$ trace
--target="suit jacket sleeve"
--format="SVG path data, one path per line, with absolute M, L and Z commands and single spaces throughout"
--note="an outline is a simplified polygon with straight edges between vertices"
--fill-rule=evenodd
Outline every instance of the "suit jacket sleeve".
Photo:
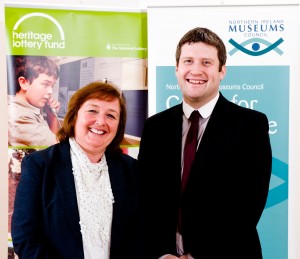
M 42 229 L 43 230 L 41 201 L 42 197 L 41 193 L 43 177 L 40 173 L 40 166 L 29 154 L 23 158 L 22 163 L 21 172 L 22 172 L 19 184 L 16 192 L 16 196 L 14 206 L 14 211 L 12 219 L 12 234 L 15 253 L 16 252 L 20 258 L 47 258 L 45 248 L 42 241 L 43 239 Z

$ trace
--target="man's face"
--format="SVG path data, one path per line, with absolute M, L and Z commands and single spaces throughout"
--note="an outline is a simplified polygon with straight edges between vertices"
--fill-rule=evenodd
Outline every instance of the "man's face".
M 223 66 L 221 71 L 219 71 L 219 61 L 216 48 L 200 42 L 182 45 L 181 54 L 176 70 L 176 75 L 184 100 L 190 105 L 195 108 L 199 108 L 214 98 L 219 90 L 220 81 L 225 77 L 227 67 Z

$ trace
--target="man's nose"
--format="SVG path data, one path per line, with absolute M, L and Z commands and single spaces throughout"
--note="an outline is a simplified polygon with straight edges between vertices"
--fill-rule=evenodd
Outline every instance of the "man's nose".
M 203 72 L 203 65 L 201 63 L 197 62 L 198 63 L 194 63 L 192 67 L 191 72 L 193 74 L 202 74 Z

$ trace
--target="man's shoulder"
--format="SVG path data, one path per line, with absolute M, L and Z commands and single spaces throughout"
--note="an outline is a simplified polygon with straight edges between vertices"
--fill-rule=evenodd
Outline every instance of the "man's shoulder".
M 119 160 L 123 161 L 127 163 L 134 163 L 136 162 L 136 158 L 133 157 L 128 154 L 121 152 L 106 152 L 105 154 L 107 159 L 110 160 L 110 159 L 113 160 Z
M 249 108 L 250 107 L 244 107 L 246 106 L 239 105 L 229 100 L 224 97 L 221 98 L 221 103 L 223 103 L 221 108 L 223 108 L 223 105 L 226 105 L 228 110 L 237 113 L 242 115 L 240 116 L 248 116 L 246 115 L 253 116 L 265 116 L 265 114 L 261 111 Z

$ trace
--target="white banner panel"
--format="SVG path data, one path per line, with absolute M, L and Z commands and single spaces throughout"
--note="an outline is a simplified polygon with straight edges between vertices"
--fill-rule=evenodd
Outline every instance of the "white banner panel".
M 270 133 L 273 155 L 272 175 L 267 204 L 258 226 L 263 252 L 264 259 L 288 259 L 288 225 L 289 207 L 288 200 L 290 174 L 289 169 L 289 134 L 291 122 L 289 118 L 292 99 L 299 80 L 298 72 L 299 66 L 299 5 L 261 6 L 197 6 L 173 7 L 151 6 L 148 10 L 148 35 L 149 95 L 149 111 L 150 115 L 166 109 L 181 102 L 181 93 L 175 75 L 175 52 L 178 41 L 189 30 L 195 27 L 206 27 L 217 33 L 223 40 L 226 46 L 228 58 L 227 65 L 227 74 L 220 86 L 220 91 L 231 101 L 246 107 L 264 112 L 269 117 Z

